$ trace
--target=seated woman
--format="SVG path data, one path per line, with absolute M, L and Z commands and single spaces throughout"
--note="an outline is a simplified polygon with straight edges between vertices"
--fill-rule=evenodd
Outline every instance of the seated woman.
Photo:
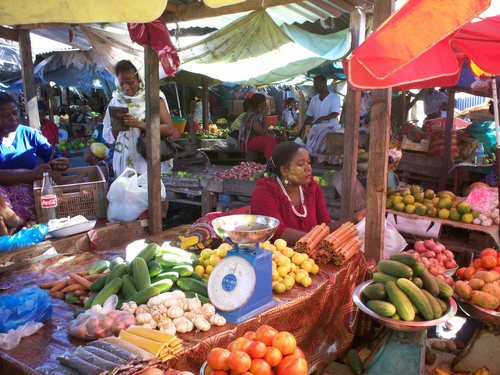
M 273 238 L 283 238 L 288 244 L 293 244 L 316 225 L 323 223 L 327 224 L 332 231 L 340 226 L 341 222 L 332 222 L 326 204 L 322 188 L 312 179 L 312 169 L 308 152 L 305 147 L 294 142 L 284 142 L 277 146 L 268 162 L 267 171 L 276 177 L 260 178 L 252 194 L 251 203 L 251 213 L 273 217 L 279 220 L 280 224 Z
M 268 113 L 268 107 L 266 97 L 262 94 L 257 93 L 253 95 L 249 102 L 249 109 L 244 118 L 241 124 L 239 132 L 239 141 L 240 147 L 244 150 L 262 152 L 267 160 L 270 158 L 275 148 L 279 143 L 273 136 L 268 133 L 267 117 Z
M 6 93 L 0 91 L 0 196 L 8 207 L 14 211 L 22 220 L 24 224 L 28 224 L 36 219 L 35 206 L 33 191 L 33 181 L 42 179 L 44 171 L 59 170 L 66 170 L 68 166 L 68 160 L 60 157 L 56 154 L 53 147 L 39 131 L 19 124 L 20 118 L 15 99 Z M 39 157 L 45 164 L 39 164 Z
M 105 144 L 96 142 L 90 145 L 84 155 L 84 160 L 91 165 L 94 165 L 100 167 L 105 175 L 108 185 L 113 181 L 114 175 L 112 165 L 109 160 L 109 149 Z

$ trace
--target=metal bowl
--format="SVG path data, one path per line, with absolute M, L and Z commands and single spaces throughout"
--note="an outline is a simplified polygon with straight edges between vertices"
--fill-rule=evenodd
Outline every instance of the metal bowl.
M 217 234 L 225 241 L 235 244 L 251 244 L 259 242 L 264 242 L 272 237 L 280 223 L 277 219 L 271 217 L 258 215 L 230 215 L 217 218 L 212 221 L 212 225 Z
M 457 305 L 454 299 L 450 297 L 449 299 L 449 306 L 445 314 L 438 319 L 427 321 L 420 321 L 410 322 L 388 318 L 375 313 L 365 305 L 362 292 L 365 287 L 373 283 L 373 280 L 368 280 L 357 286 L 353 293 L 353 299 L 355 303 L 362 311 L 378 321 L 382 324 L 390 328 L 395 330 L 409 332 L 425 330 L 432 327 L 447 321 L 455 315 L 457 311 Z
M 474 319 L 482 322 L 489 323 L 500 326 L 500 313 L 493 310 L 484 309 L 469 302 L 456 295 L 455 294 L 455 299 L 457 300 L 460 307 L 465 313 Z
M 207 375 L 206 373 L 207 367 L 207 363 L 205 360 L 202 365 L 200 369 L 200 373 L 198 374 L 203 375 Z
M 449 269 L 445 269 L 445 273 L 444 271 L 445 276 L 449 276 L 450 277 L 454 275 L 458 268 L 458 265 L 457 267 Z

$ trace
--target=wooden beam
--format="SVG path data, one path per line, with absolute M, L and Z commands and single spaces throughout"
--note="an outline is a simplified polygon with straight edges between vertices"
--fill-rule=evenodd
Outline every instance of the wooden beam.
M 165 10 L 166 12 L 175 13 L 177 10 L 177 5 L 175 4 L 171 4 L 173 3 L 168 2 L 166 7 Z
M 49 83 L 49 85 L 46 86 L 46 90 L 48 106 L 48 112 L 50 121 L 54 122 L 54 111 L 55 107 L 53 94 L 52 89 L 52 88 Z
M 314 5 L 303 2 L 304 3 L 297 4 L 302 8 L 303 8 L 311 13 L 312 13 L 322 18 L 329 18 L 331 15 L 326 11 Z
M 210 122 L 209 103 L 209 89 L 207 80 L 205 76 L 203 76 L 202 81 L 202 106 L 203 128 L 207 130 L 209 126 Z
M 347 1 L 343 0 L 324 0 L 328 3 L 329 3 L 340 10 L 344 13 L 350 13 L 354 12 L 356 8 L 352 4 Z
M 451 156 L 452 132 L 454 119 L 455 91 L 448 91 L 448 103 L 446 123 L 445 130 L 445 135 L 443 155 L 442 161 L 441 172 L 439 180 L 439 191 L 446 190 L 446 185 L 448 177 L 448 173 L 451 166 L 452 159 Z
M 321 8 L 326 11 L 330 14 L 336 17 L 339 17 L 344 13 L 328 3 L 321 0 L 309 0 L 309 2 Z
M 352 216 L 356 208 L 355 205 L 356 193 L 355 188 L 357 184 L 357 153 L 359 142 L 359 130 L 360 110 L 361 92 L 353 90 L 349 85 L 347 92 L 346 100 L 344 106 L 346 120 L 344 134 L 344 155 L 342 172 L 341 201 L 341 211 L 340 216 L 341 220 L 349 220 Z M 351 50 L 355 49 L 365 40 L 366 16 L 364 10 L 358 9 L 350 14 L 350 25 L 352 38 L 351 45 Z
M 160 151 L 160 138 L 159 79 L 159 61 L 156 53 L 151 47 L 147 46 L 144 49 L 145 82 L 146 92 L 146 116 L 145 121 L 147 128 L 146 134 L 147 150 L 148 194 L 148 218 L 149 232 L 152 234 L 159 234 L 162 230 L 161 182 Z
M 19 44 L 22 67 L 22 73 L 24 97 L 25 108 L 29 121 L 30 127 L 37 129 L 40 129 L 40 122 L 38 110 L 36 87 L 34 76 L 34 68 L 32 58 L 30 35 L 29 30 L 19 30 Z
M 19 25 L 15 26 L 19 29 L 24 30 L 40 29 L 55 28 L 67 27 L 70 25 L 66 23 L 37 23 L 35 24 L 27 24 Z
M 300 0 L 249 0 L 242 3 L 227 6 L 219 8 L 211 8 L 206 6 L 202 1 L 188 4 L 178 4 L 177 9 L 175 13 L 164 12 L 162 16 L 167 23 L 186 21 L 201 19 L 225 15 L 256 10 L 261 9 L 265 9 L 281 5 L 284 5 L 303 2 Z
M 365 254 L 367 258 L 371 258 L 377 261 L 384 258 L 385 209 L 387 185 L 390 120 L 392 89 L 372 90 L 372 102 L 370 120 L 370 139 L 369 158 L 367 182 L 367 209 L 365 239 Z M 391 15 L 394 10 L 394 0 L 380 0 L 376 2 L 374 10 L 374 28 L 378 27 Z
M 19 38 L 19 31 L 15 29 L 11 29 L 6 27 L 0 26 L 0 38 L 1 38 L 13 41 L 18 42 Z

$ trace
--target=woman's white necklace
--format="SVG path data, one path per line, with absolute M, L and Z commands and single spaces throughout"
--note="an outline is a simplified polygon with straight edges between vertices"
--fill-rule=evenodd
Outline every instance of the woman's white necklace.
M 307 217 L 307 209 L 305 205 L 304 204 L 304 198 L 303 191 L 301 186 L 299 186 L 300 196 L 301 203 L 303 211 L 303 214 L 299 213 L 295 208 L 291 199 L 281 181 L 280 178 L 276 177 L 276 179 L 282 191 L 286 196 L 290 202 L 293 213 L 297 216 L 303 218 Z

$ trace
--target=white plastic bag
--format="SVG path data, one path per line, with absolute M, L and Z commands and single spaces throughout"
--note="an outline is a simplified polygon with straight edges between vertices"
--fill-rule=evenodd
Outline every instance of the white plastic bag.
M 383 259 L 388 259 L 391 255 L 399 253 L 406 248 L 407 244 L 408 245 L 404 238 L 391 223 L 385 220 L 384 243 L 384 248 L 382 256 Z M 358 234 L 361 241 L 365 242 L 365 223 L 366 219 L 363 219 L 357 224 Z
M 14 348 L 19 345 L 20 341 L 23 337 L 30 336 L 40 329 L 44 324 L 40 322 L 31 321 L 15 329 L 11 329 L 6 333 L 0 333 L 0 349 L 5 350 L 10 350 Z
M 147 190 L 148 184 L 147 172 L 138 177 L 137 182 L 140 187 L 145 187 Z M 166 189 L 162 181 L 160 179 L 161 189 L 161 199 L 164 200 L 166 199 Z
M 148 207 L 148 192 L 147 187 L 139 186 L 137 173 L 134 169 L 127 168 L 123 172 L 110 186 L 107 196 L 109 203 L 107 213 L 108 220 L 111 222 L 124 221 L 131 221 L 137 219 L 143 211 L 145 211 Z

